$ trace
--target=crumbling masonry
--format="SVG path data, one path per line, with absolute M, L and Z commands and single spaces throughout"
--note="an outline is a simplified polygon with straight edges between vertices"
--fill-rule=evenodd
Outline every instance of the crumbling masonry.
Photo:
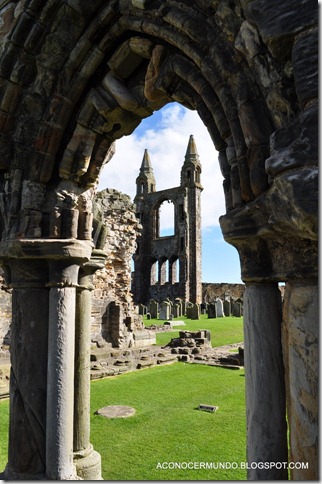
M 90 444 L 89 411 L 89 354 L 92 274 L 105 263 L 104 233 L 93 233 L 93 199 L 101 168 L 110 159 L 113 141 L 133 132 L 142 120 L 172 100 L 198 112 L 212 138 L 224 179 L 226 213 L 219 220 L 225 240 L 236 247 L 240 258 L 242 278 L 246 286 L 244 298 L 246 407 L 247 417 L 247 462 L 308 462 L 308 468 L 291 470 L 292 480 L 318 480 L 318 182 L 318 3 L 313 0 L 212 0 L 178 1 L 158 0 L 46 0 L 0 1 L 0 258 L 12 296 L 10 412 L 9 450 L 6 479 L 74 479 L 77 475 L 89 480 L 101 478 L 100 457 Z M 268 469 L 255 466 L 249 470 L 248 479 L 279 480 L 287 478 L 287 469 L 272 466 Z M 283 313 L 278 282 L 285 282 Z

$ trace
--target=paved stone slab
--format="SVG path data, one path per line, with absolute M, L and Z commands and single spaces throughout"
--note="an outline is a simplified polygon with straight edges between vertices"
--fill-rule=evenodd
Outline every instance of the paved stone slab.
M 134 415 L 136 411 L 134 408 L 128 406 L 120 405 L 113 405 L 109 406 L 103 407 L 95 412 L 95 414 L 105 416 L 103 417 L 110 418 L 126 418 Z

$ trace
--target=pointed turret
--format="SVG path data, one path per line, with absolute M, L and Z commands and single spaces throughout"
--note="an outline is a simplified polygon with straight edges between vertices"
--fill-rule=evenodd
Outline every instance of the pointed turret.
M 181 174 L 181 186 L 191 186 L 189 187 L 197 186 L 202 189 L 200 183 L 201 165 L 195 141 L 193 135 L 190 135 L 185 157 L 184 163 L 182 167 Z
M 190 160 L 191 156 L 195 156 L 199 158 L 195 141 L 193 135 L 190 135 L 190 136 L 186 152 L 185 159 L 189 158 Z
M 147 149 L 145 149 L 140 170 L 139 175 L 136 180 L 137 188 L 137 196 L 148 193 L 154 192 L 156 188 L 155 186 L 156 184 L 152 166 L 149 153 Z

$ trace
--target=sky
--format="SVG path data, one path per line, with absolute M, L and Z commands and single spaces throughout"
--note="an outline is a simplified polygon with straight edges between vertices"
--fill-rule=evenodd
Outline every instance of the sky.
M 148 148 L 156 182 L 156 191 L 168 188 L 173 188 L 180 185 L 180 172 L 184 159 L 190 135 L 194 136 L 202 168 L 201 183 L 204 189 L 201 194 L 202 220 L 202 281 L 217 283 L 241 283 L 239 257 L 236 249 L 224 241 L 219 224 L 219 217 L 225 214 L 224 194 L 222 185 L 223 179 L 219 166 L 217 153 L 207 130 L 196 112 L 187 109 L 176 103 L 171 103 L 144 120 L 140 124 L 132 134 L 116 141 L 116 151 L 113 157 L 104 167 L 101 174 L 98 189 L 113 188 L 129 195 L 133 201 L 136 191 L 136 181 L 142 161 L 144 150 Z M 173 224 L 170 215 L 164 214 L 163 219 L 163 229 Z

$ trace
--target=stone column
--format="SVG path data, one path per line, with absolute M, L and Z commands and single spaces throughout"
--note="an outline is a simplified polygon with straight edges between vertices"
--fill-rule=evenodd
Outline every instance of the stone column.
M 246 393 L 247 437 L 248 480 L 282 480 L 287 479 L 287 469 L 280 468 L 261 469 L 256 465 L 260 462 L 276 463 L 287 462 L 287 434 L 284 374 L 281 339 L 282 304 L 280 292 L 276 283 L 247 283 L 244 298 L 244 330 Z
M 13 288 L 12 299 L 11 345 L 10 406 L 8 461 L 5 472 L 4 479 L 9 480 L 18 480 L 45 479 L 46 417 L 47 359 L 48 323 L 48 290 L 45 286 L 47 281 L 47 266 L 46 261 L 20 259 L 8 261 L 7 282 L 9 286 Z
M 318 344 L 319 330 L 319 292 L 317 282 L 298 280 L 286 284 L 285 291 L 283 313 L 283 347 L 286 371 L 287 405 L 288 420 L 290 429 L 290 462 L 306 464 L 308 468 L 291 470 L 291 480 L 319 480 L 318 469 L 318 446 L 319 430 L 318 426 L 319 398 L 319 348 Z
M 75 328 L 76 286 L 78 282 L 79 265 L 70 263 L 70 261 L 50 261 L 50 270 L 49 319 L 48 344 L 48 372 L 47 376 L 48 382 L 47 393 L 46 472 L 47 478 L 57 480 L 67 480 L 76 478 L 76 472 L 73 463 L 73 417 L 74 395 L 74 352 Z
M 27 239 L 0 243 L 0 259 L 10 275 L 7 282 L 13 287 L 13 312 L 11 358 L 12 367 L 10 389 L 10 426 L 8 463 L 5 474 L 6 479 L 21 479 L 28 480 L 49 478 L 55 480 L 72 479 L 77 478 L 73 463 L 73 410 L 74 376 L 74 340 L 76 289 L 79 266 L 90 259 L 92 248 L 92 242 L 71 239 L 59 240 L 48 240 Z
M 74 400 L 74 437 L 73 441 L 74 457 L 74 462 L 78 476 L 85 480 L 101 480 L 101 458 L 99 453 L 95 451 L 90 443 L 90 338 L 91 316 L 92 297 L 91 292 L 94 287 L 92 284 L 92 275 L 97 270 L 103 268 L 106 254 L 99 250 L 93 250 L 91 261 L 83 265 L 80 270 L 79 277 L 79 284 L 77 289 L 76 306 L 75 356 L 75 370 L 74 389 L 75 393 Z

